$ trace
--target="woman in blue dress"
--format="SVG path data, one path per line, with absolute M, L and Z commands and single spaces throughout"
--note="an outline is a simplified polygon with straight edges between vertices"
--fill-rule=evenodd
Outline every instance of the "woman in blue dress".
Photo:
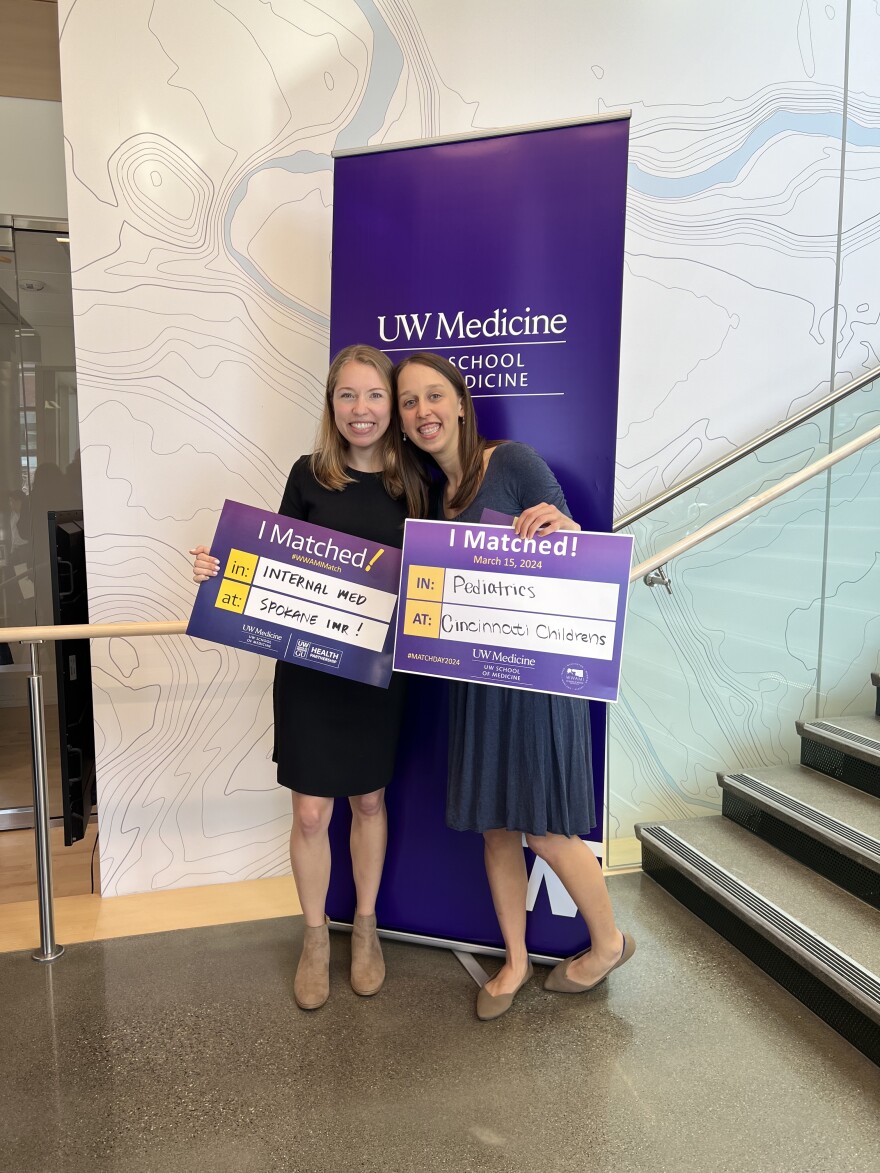
M 477 1016 L 484 1020 L 500 1017 L 532 974 L 525 941 L 527 877 L 521 839 L 553 869 L 573 899 L 590 930 L 591 947 L 552 969 L 544 988 L 569 994 L 592 990 L 635 952 L 635 940 L 617 928 L 600 864 L 582 838 L 595 824 L 587 703 L 574 698 L 457 681 L 451 685 L 447 822 L 452 828 L 483 833 L 487 875 L 506 950 L 506 962 L 477 995 Z M 458 369 L 443 357 L 418 352 L 399 364 L 395 372 L 397 403 L 403 436 L 422 451 L 444 476 L 431 503 L 431 516 L 478 523 L 485 508 L 514 516 L 516 532 L 524 539 L 579 527 L 570 516 L 561 488 L 546 463 L 528 446 L 514 442 L 488 443 L 479 433 L 471 396 Z

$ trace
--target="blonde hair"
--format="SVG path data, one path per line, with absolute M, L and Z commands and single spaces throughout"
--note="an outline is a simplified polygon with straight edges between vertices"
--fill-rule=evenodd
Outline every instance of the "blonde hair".
M 394 500 L 406 496 L 409 514 L 417 516 L 424 512 L 424 490 L 409 468 L 402 465 L 397 422 L 397 414 L 394 410 L 393 365 L 385 354 L 372 346 L 357 344 L 342 349 L 333 359 L 326 379 L 324 409 L 319 427 L 315 448 L 310 457 L 310 468 L 317 481 L 327 490 L 340 491 L 355 480 L 347 471 L 347 454 L 349 446 L 336 425 L 333 404 L 333 396 L 343 367 L 351 361 L 374 367 L 388 393 L 392 407 L 391 423 L 381 439 L 379 451 L 382 467 L 381 473 L 385 490 Z

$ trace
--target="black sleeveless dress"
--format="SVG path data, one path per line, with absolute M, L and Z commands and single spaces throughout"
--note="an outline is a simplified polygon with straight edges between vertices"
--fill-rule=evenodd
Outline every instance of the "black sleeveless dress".
M 274 689 L 275 744 L 273 759 L 277 764 L 277 783 L 299 793 L 324 797 L 345 797 L 372 792 L 388 785 L 393 772 L 405 693 L 405 678 L 395 673 L 387 690 L 280 661 L 276 665 Z M 292 468 L 279 513 L 392 547 L 401 548 L 406 510 L 405 501 L 392 499 L 385 490 L 381 474 L 346 470 L 355 480 L 340 491 L 323 489 L 311 473 L 308 456 L 302 456 Z

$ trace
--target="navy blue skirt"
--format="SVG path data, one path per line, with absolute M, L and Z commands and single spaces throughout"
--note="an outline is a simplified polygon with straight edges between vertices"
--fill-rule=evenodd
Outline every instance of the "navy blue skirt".
M 564 696 L 467 683 L 453 683 L 450 689 L 449 766 L 447 801 L 447 823 L 453 829 L 481 832 L 495 828 L 534 834 L 586 835 L 596 824 L 590 746 L 589 703 Z

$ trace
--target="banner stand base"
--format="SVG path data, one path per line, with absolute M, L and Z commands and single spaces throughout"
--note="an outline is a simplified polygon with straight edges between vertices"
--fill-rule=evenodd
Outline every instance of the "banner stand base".
M 477 960 L 474 954 L 453 949 L 453 954 L 475 981 L 480 988 L 485 984 L 489 976 Z
M 488 980 L 489 976 L 476 959 L 476 955 L 505 958 L 505 950 L 497 947 L 487 946 L 387 929 L 377 928 L 379 938 L 405 943 L 447 949 L 454 955 L 480 987 Z M 552 966 L 556 965 L 562 957 L 530 953 L 529 958 L 534 963 Z M 351 924 L 331 920 L 328 927 L 332 930 L 350 933 L 353 929 Z

